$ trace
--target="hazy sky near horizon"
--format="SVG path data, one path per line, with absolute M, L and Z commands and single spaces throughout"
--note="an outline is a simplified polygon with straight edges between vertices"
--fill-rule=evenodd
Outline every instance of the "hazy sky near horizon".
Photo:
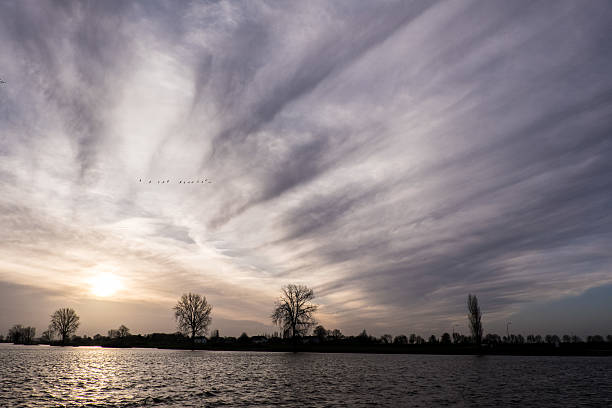
M 281 285 L 301 282 L 316 290 L 320 323 L 352 334 L 364 328 L 374 333 L 439 333 L 465 327 L 466 294 L 475 292 L 483 308 L 485 331 L 500 331 L 511 318 L 515 330 L 552 329 L 546 305 L 573 304 L 566 330 L 612 332 L 609 302 L 597 310 L 578 300 L 587 290 L 612 290 L 612 4 L 608 1 L 485 1 L 427 2 L 415 1 L 236 1 L 80 1 L 2 1 L 0 9 L 0 92 L 0 334 L 16 322 L 44 329 L 50 313 L 58 307 L 73 306 L 82 317 L 81 333 L 94 334 L 125 324 L 135 332 L 174 331 L 171 307 L 184 291 L 203 293 L 213 305 L 213 325 L 226 334 L 272 331 L 269 315 Z M 589 314 L 588 326 L 581 320 L 581 312 Z M 208 179 L 213 183 L 178 183 Z

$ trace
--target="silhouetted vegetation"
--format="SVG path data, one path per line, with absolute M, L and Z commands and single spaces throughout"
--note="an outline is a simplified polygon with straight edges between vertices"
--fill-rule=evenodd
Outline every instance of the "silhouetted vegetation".
M 481 320 L 481 312 L 478 303 L 477 296 L 469 294 L 467 302 L 468 308 L 468 313 L 469 327 L 472 334 L 473 341 L 474 341 L 477 347 L 480 347 L 482 340 L 483 330 Z
M 480 309 L 476 296 L 468 295 L 468 321 L 471 335 L 467 336 L 453 331 L 452 335 L 447 332 L 442 333 L 439 337 L 433 334 L 423 337 L 415 333 L 394 335 L 386 333 L 378 337 L 369 334 L 365 328 L 357 335 L 344 335 L 338 328 L 329 330 L 321 325 L 315 326 L 314 312 L 318 309 L 312 302 L 314 292 L 305 286 L 287 285 L 275 305 L 273 320 L 282 330 L 271 334 L 266 333 L 250 336 L 244 331 L 238 338 L 231 336 L 222 336 L 218 330 L 213 330 L 209 338 L 204 337 L 210 323 L 212 306 L 208 304 L 205 297 L 191 293 L 183 295 L 173 310 L 181 331 L 174 333 L 131 334 L 129 328 L 124 325 L 107 331 L 107 337 L 97 333 L 94 337 L 73 335 L 79 325 L 79 318 L 73 309 L 63 308 L 53 314 L 49 328 L 43 332 L 40 338 L 34 338 L 37 329 L 16 324 L 10 329 L 5 339 L 0 335 L 0 340 L 20 344 L 41 344 L 83 346 L 175 348 L 180 349 L 277 351 L 391 353 L 547 355 L 612 355 L 612 336 L 591 335 L 586 337 L 586 341 L 575 335 L 535 334 L 524 335 L 507 333 L 504 337 L 494 333 L 483 334 Z M 61 340 L 53 340 L 57 334 Z
M 62 340 L 62 344 L 66 344 L 67 341 L 72 334 L 74 334 L 79 326 L 79 317 L 73 309 L 69 308 L 61 308 L 53 313 L 51 316 L 50 330 L 54 332 L 59 334 Z
M 108 331 L 108 337 L 112 339 L 119 339 L 128 337 L 130 335 L 129 330 L 125 325 L 121 325 L 118 329 L 112 329 Z
M 313 314 L 317 311 L 318 306 L 311 303 L 314 298 L 314 294 L 313 290 L 303 285 L 290 284 L 282 288 L 282 292 L 280 297 L 275 303 L 275 307 L 271 316 L 274 324 L 279 326 L 283 331 L 283 337 L 292 339 L 295 343 L 298 338 L 308 333 L 310 328 L 316 325 Z
M 212 306 L 207 301 L 205 296 L 201 296 L 197 294 L 188 293 L 183 295 L 174 308 L 176 321 L 177 320 L 179 331 L 185 334 L 190 334 L 192 343 L 195 343 L 196 336 L 200 336 L 206 333 L 211 320 L 211 316 Z
M 22 325 L 18 324 L 12 327 L 9 331 L 7 337 L 7 341 L 16 344 L 32 344 L 34 340 L 36 329 L 32 327 L 23 327 Z
M 459 354 L 559 355 L 612 355 L 612 335 L 605 336 L 597 335 L 587 336 L 586 341 L 574 335 L 520 335 L 500 336 L 491 332 L 484 336 L 479 349 L 471 336 L 466 336 L 456 333 L 456 341 L 451 341 L 451 336 L 444 332 L 440 337 L 432 334 L 427 337 L 427 341 L 421 336 L 414 334 L 408 336 L 400 334 L 389 341 L 390 334 L 385 334 L 378 337 L 370 335 L 364 330 L 356 335 L 344 335 L 338 329 L 326 330 L 322 325 L 317 331 L 317 335 L 304 335 L 295 342 L 291 337 L 285 338 L 282 333 L 262 334 L 250 336 L 244 331 L 239 337 L 223 336 L 216 330 L 212 332 L 210 337 L 197 337 L 194 343 L 189 336 L 182 333 L 155 333 L 144 335 L 132 335 L 118 336 L 118 329 L 109 330 L 106 336 L 97 333 L 94 337 L 84 336 L 72 336 L 65 341 L 49 341 L 44 337 L 28 339 L 19 335 L 15 338 L 14 333 L 21 333 L 25 328 L 20 325 L 14 325 L 5 341 L 20 343 L 83 346 L 172 348 L 179 349 L 275 351 L 344 352 L 375 353 Z

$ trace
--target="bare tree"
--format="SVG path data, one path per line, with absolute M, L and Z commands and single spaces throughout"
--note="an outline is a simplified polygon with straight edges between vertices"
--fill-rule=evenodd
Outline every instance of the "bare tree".
M 111 339 L 120 339 L 128 337 L 130 335 L 129 330 L 125 325 L 121 325 L 118 329 L 114 329 L 108 330 L 108 337 Z
M 185 334 L 190 334 L 192 343 L 195 343 L 195 337 L 199 335 L 205 334 L 209 325 L 212 320 L 210 316 L 213 307 L 208 303 L 205 296 L 201 296 L 198 294 L 187 293 L 189 294 L 183 294 L 181 298 L 174 307 L 175 317 L 178 323 L 178 327 L 181 332 Z
M 21 324 L 17 324 L 12 327 L 9 331 L 7 336 L 7 340 L 12 343 L 17 344 L 21 343 L 22 341 L 23 326 Z
M 340 330 L 338 329 L 335 329 L 328 331 L 328 337 L 332 339 L 333 340 L 339 340 L 343 338 L 344 337 Z
M 404 345 L 408 344 L 408 338 L 404 335 L 398 335 L 393 339 L 393 343 L 397 345 Z
M 42 333 L 41 340 L 46 343 L 50 343 L 53 341 L 54 333 L 52 328 L 50 327 Z
M 380 339 L 382 344 L 391 344 L 393 339 L 392 335 L 388 334 L 383 334 Z
M 317 324 L 313 316 L 318 308 L 318 306 L 310 302 L 314 299 L 314 294 L 313 290 L 304 285 L 290 284 L 282 288 L 282 292 L 280 297 L 275 303 L 275 307 L 271 316 L 273 323 L 277 325 L 283 329 L 284 333 L 291 337 L 294 341 L 300 336 L 306 334 L 310 328 Z
M 24 344 L 31 344 L 33 341 L 36 333 L 36 329 L 33 327 L 28 326 L 24 328 L 23 337 Z
M 120 338 L 124 338 L 130 335 L 129 328 L 128 329 L 125 325 L 121 325 L 118 329 L 117 331 L 118 333 L 118 337 Z
M 31 344 L 34 338 L 36 330 L 35 328 L 29 326 L 25 327 L 19 324 L 13 326 L 8 333 L 7 340 L 12 342 L 16 344 Z
M 61 308 L 56 311 L 51 315 L 51 319 L 50 328 L 61 336 L 63 346 L 70 335 L 74 334 L 79 326 L 79 317 L 73 309 L 69 308 Z
M 480 347 L 482 339 L 483 331 L 481 320 L 481 312 L 478 303 L 477 296 L 469 294 L 467 302 L 468 308 L 468 314 L 469 324 L 473 339 L 477 346 Z

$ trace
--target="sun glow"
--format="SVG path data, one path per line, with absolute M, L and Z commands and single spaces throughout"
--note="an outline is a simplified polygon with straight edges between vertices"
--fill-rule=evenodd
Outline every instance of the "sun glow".
M 121 281 L 115 275 L 108 273 L 102 273 L 97 275 L 97 276 L 90 280 L 91 292 L 93 295 L 101 297 L 107 297 L 113 295 L 119 291 L 122 287 Z

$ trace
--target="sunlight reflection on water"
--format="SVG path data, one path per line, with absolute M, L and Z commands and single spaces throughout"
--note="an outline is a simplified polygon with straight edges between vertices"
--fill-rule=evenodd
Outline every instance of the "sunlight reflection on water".
M 564 357 L 501 357 L 340 354 L 182 351 L 149 349 L 106 349 L 94 347 L 68 347 L 18 346 L 1 344 L 0 349 L 0 406 L 46 407 L 51 406 L 73 407 L 194 406 L 375 406 L 612 406 L 612 358 Z

